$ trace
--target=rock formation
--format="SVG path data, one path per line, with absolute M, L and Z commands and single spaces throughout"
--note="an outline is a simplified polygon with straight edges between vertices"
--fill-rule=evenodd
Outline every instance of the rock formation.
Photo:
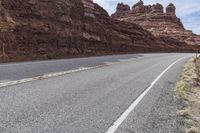
M 163 6 L 160 4 L 158 3 L 154 5 L 153 4 L 151 13 L 163 13 L 164 11 Z
M 130 7 L 129 6 L 122 3 L 119 3 L 117 6 L 117 11 L 122 12 L 126 12 L 130 11 Z
M 176 7 L 171 3 L 166 7 L 166 11 L 165 13 L 162 5 L 158 3 L 153 5 L 144 5 L 143 1 L 140 0 L 137 4 L 133 5 L 133 7 L 131 11 L 121 14 L 117 9 L 116 13 L 112 14 L 112 17 L 115 19 L 128 22 L 135 23 L 141 26 L 145 29 L 149 31 L 154 35 L 159 38 L 169 38 L 177 40 L 181 42 L 187 43 L 187 44 L 195 46 L 199 45 L 199 40 L 200 36 L 196 35 L 190 31 L 185 29 L 179 18 L 176 17 Z
M 133 5 L 132 9 L 136 9 L 134 8 L 139 7 L 143 6 L 144 2 L 141 0 L 139 2 Z
M 158 49 L 165 51 L 158 44 L 157 39 L 150 33 L 143 29 L 139 26 L 138 25 L 125 22 L 123 22 L 113 19 L 110 18 L 108 14 L 103 8 L 96 4 L 91 1 L 85 0 L 83 0 L 84 5 L 85 9 L 84 15 L 85 19 L 84 20 L 84 24 L 83 35 L 85 43 L 85 47 L 84 50 L 91 54 L 92 52 L 99 53 L 119 53 L 124 52 L 122 53 L 139 52 L 148 52 L 158 51 Z M 129 8 L 121 3 L 119 6 L 118 10 L 126 12 Z
M 144 6 L 142 0 L 131 10 L 129 6 L 122 3 L 118 4 L 117 13 L 114 15 L 116 19 L 111 18 L 105 10 L 91 0 L 55 0 L 57 1 L 49 0 L 1 0 L 0 7 L 0 62 L 11 61 L 16 61 L 52 58 L 62 58 L 80 56 L 100 55 L 109 54 L 143 52 L 191 52 L 194 48 L 176 39 L 170 38 L 167 39 L 162 36 L 161 37 L 153 36 L 160 32 L 153 32 L 151 33 L 134 23 L 129 23 L 135 20 L 133 19 L 129 19 L 125 17 L 135 14 L 141 14 L 149 12 L 153 14 L 162 14 L 162 6 L 158 4 L 151 6 Z M 177 22 L 170 28 L 179 28 L 182 26 L 179 19 L 178 19 L 173 15 L 167 15 L 162 17 L 163 19 L 168 16 L 170 25 L 172 20 Z M 150 25 L 146 25 L 145 22 L 139 21 L 136 16 L 135 19 L 142 26 L 153 27 Z M 173 14 L 173 7 L 169 5 L 168 14 Z M 160 20 L 160 17 L 154 16 L 151 21 Z M 146 18 L 142 17 L 140 18 L 144 20 Z M 121 21 L 121 19 L 126 21 L 128 22 Z M 151 28 L 146 28 L 150 31 Z M 153 22 L 152 25 L 157 24 Z M 164 20 L 163 22 L 168 23 Z
M 170 3 L 166 8 L 166 14 L 172 15 L 176 15 L 176 6 L 175 8 L 174 4 Z
M 121 16 L 123 16 L 130 12 L 130 6 L 123 3 L 118 3 L 116 10 L 116 15 L 115 13 L 116 17 Z

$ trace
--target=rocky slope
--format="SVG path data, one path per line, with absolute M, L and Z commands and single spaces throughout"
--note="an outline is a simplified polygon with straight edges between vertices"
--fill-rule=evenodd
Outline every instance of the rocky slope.
M 166 7 L 166 11 L 164 11 L 164 9 L 162 5 L 158 3 L 153 5 L 144 5 L 144 2 L 141 0 L 140 1 L 132 6 L 132 10 L 128 5 L 121 3 L 119 3 L 117 7 L 116 12 L 111 16 L 114 18 L 121 21 L 124 21 L 138 24 L 149 31 L 154 35 L 157 37 L 166 38 L 170 37 L 169 38 L 178 40 L 182 42 L 184 42 L 190 45 L 199 45 L 200 41 L 200 36 L 197 35 L 188 30 L 186 30 L 181 22 L 181 21 L 176 15 L 176 7 L 171 3 Z
M 39 59 L 64 58 L 68 57 L 98 55 L 122 53 L 145 52 L 179 52 L 187 51 L 185 52 L 193 51 L 193 48 L 185 43 L 172 38 L 168 38 L 156 37 L 136 24 L 128 22 L 122 22 L 116 19 L 112 19 L 104 9 L 90 0 L 58 0 L 54 1 L 50 0 L 1 0 L 0 9 L 0 62 L 11 61 L 17 61 Z M 123 10 L 130 10 L 126 6 Z

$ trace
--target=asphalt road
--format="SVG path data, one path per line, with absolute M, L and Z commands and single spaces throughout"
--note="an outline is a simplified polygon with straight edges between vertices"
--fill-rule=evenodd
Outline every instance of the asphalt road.
M 9 81 L 24 79 L 46 74 L 76 69 L 76 68 L 100 65 L 106 63 L 110 65 L 100 67 L 92 69 L 50 78 L 33 81 L 0 88 L 0 132 L 3 133 L 52 133 L 105 133 L 113 124 L 144 91 L 170 64 L 183 57 L 189 57 L 193 54 L 181 54 L 168 53 L 164 54 L 139 54 L 96 57 L 75 59 L 61 60 L 16 63 L 0 64 L 0 77 L 1 83 Z M 142 100 L 117 129 L 115 133 L 178 133 L 179 131 L 177 124 L 179 122 L 175 115 L 176 109 L 175 100 L 173 96 L 173 87 L 179 78 L 183 65 L 188 58 L 184 58 L 169 69 L 156 83 Z M 113 64 L 107 62 L 119 62 Z

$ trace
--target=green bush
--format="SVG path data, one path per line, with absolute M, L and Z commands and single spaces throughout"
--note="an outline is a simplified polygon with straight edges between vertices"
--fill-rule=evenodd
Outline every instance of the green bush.
M 46 53 L 46 58 L 49 59 L 56 59 L 56 57 L 55 53 L 48 53 L 47 55 Z

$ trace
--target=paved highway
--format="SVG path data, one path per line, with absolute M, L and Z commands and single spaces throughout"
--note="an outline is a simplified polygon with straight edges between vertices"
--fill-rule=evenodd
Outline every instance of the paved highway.
M 176 133 L 181 132 L 178 128 L 179 119 L 175 117 L 177 108 L 173 94 L 173 88 L 180 75 L 184 63 L 193 54 L 185 54 L 167 53 L 165 54 L 140 54 L 96 57 L 63 60 L 43 61 L 16 63 L 0 64 L 0 85 L 4 84 L 0 89 L 0 133 L 39 133 L 43 132 L 54 133 L 118 133 Z M 25 79 L 45 75 L 53 72 L 53 76 L 26 81 Z M 7 82 L 14 81 L 23 79 L 26 82 L 20 83 L 16 82 L 12 85 L 6 85 Z M 59 76 L 56 73 L 68 71 L 68 74 L 64 73 Z M 90 68 L 88 69 L 78 69 L 80 68 Z

